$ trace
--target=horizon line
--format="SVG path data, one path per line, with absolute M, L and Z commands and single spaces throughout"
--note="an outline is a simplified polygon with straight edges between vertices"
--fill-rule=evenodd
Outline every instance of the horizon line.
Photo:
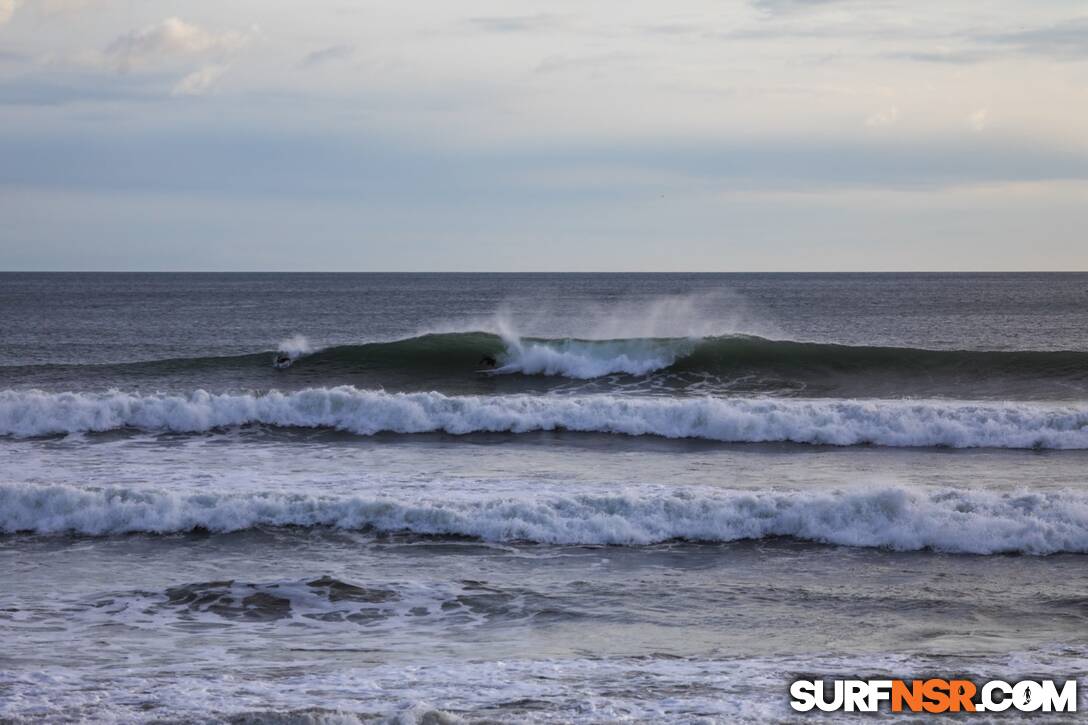
M 28 269 L 24 270 L 0 270 L 0 275 L 29 274 L 315 274 L 338 275 L 365 274 L 396 274 L 400 275 L 419 274 L 437 275 L 444 274 L 465 274 L 522 275 L 527 274 L 550 275 L 595 275 L 608 274 L 621 275 L 646 274 L 716 275 L 731 274 L 960 274 L 1087 274 L 1088 269 L 1057 270 L 1051 269 L 1036 269 L 1018 270 L 996 269 L 920 270 L 916 269 L 890 270 L 717 270 L 713 271 L 675 270 L 650 271 L 646 270 L 419 270 L 209 270 L 174 269 L 137 270 L 111 269 L 62 270 L 50 269 Z

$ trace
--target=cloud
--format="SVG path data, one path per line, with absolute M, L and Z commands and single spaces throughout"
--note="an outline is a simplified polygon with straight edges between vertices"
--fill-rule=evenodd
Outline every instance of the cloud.
M 975 50 L 940 50 L 936 51 L 923 51 L 884 53 L 881 57 L 897 60 L 904 60 L 925 63 L 933 63 L 959 65 L 972 64 L 987 60 L 991 55 Z
M 989 110 L 985 108 L 980 108 L 971 113 L 968 118 L 968 124 L 972 130 L 978 133 L 983 131 L 989 125 Z
M 68 14 L 76 12 L 91 4 L 94 0 L 36 0 L 32 6 L 34 11 L 40 15 L 47 16 L 52 16 Z M 0 0 L 0 27 L 12 20 L 17 10 L 26 5 L 26 0 Z
M 571 71 L 576 71 L 590 73 L 598 73 L 610 66 L 626 64 L 637 61 L 645 56 L 628 53 L 600 53 L 602 54 L 576 56 L 554 55 L 543 58 L 533 71 L 538 74 L 544 74 Z
M 0 85 L 0 106 L 23 106 L 56 107 L 77 103 L 143 102 L 159 100 L 162 96 L 161 90 L 166 78 L 160 74 L 130 74 L 111 78 L 106 83 L 100 73 L 79 70 L 74 72 L 56 69 L 38 69 L 33 72 L 10 78 Z
M 171 128 L 136 132 L 122 127 L 84 136 L 51 131 L 0 135 L 0 185 L 198 193 L 207 195 L 277 199 L 422 199 L 479 202 L 497 209 L 506 201 L 551 198 L 570 201 L 584 198 L 588 190 L 613 199 L 643 193 L 657 178 L 664 184 L 716 190 L 795 191 L 808 193 L 838 189 L 933 189 L 992 183 L 1075 180 L 1088 182 L 1088 153 L 1075 147 L 1026 142 L 1014 136 L 962 133 L 920 142 L 905 137 L 866 133 L 840 142 L 800 137 L 792 141 L 723 140 L 716 143 L 610 143 L 560 152 L 556 148 L 455 153 L 447 149 L 381 137 L 368 138 L 262 127 L 189 126 L 184 123 Z
M 865 122 L 866 126 L 874 127 L 887 126 L 895 123 L 899 117 L 899 108 L 892 106 L 887 108 L 882 109 L 868 117 Z
M 37 10 L 49 15 L 57 15 L 73 13 L 77 12 L 92 4 L 96 0 L 38 0 L 35 4 Z
M 18 7 L 22 4 L 22 0 L 0 0 L 0 26 L 10 21 Z
M 472 18 L 468 21 L 483 31 L 503 33 L 532 32 L 559 29 L 566 24 L 562 16 L 547 14 L 537 14 L 535 15 L 482 17 Z
M 191 73 L 180 80 L 171 91 L 172 96 L 193 96 L 202 95 L 212 88 L 217 81 L 227 70 L 226 66 L 218 65 L 209 65 Z
M 106 53 L 116 58 L 119 68 L 126 69 L 134 65 L 173 56 L 190 56 L 208 54 L 228 54 L 238 50 L 248 42 L 250 34 L 235 31 L 213 32 L 175 17 L 170 17 L 160 23 L 129 32 L 116 38 L 106 49 Z
M 956 49 L 941 48 L 934 51 L 916 51 L 885 53 L 884 57 L 930 63 L 969 64 L 982 62 L 1014 54 L 1039 56 L 1059 60 L 1080 60 L 1088 57 L 1088 18 L 1073 18 L 1060 25 L 1042 26 L 1014 32 L 979 34 L 969 34 L 947 37 L 964 44 L 964 48 Z
M 1027 30 L 989 36 L 984 39 L 992 43 L 1005 46 L 1025 53 L 1050 56 L 1063 59 L 1072 58 L 1080 58 L 1088 56 L 1088 16 L 1069 20 L 1059 25 L 1035 28 Z
M 772 14 L 778 14 L 808 10 L 826 5 L 843 2 L 843 0 L 751 0 L 751 5 L 758 10 Z
M 312 67 L 333 61 L 347 59 L 355 52 L 355 46 L 346 44 L 339 44 L 330 46 L 308 53 L 299 63 L 299 67 L 306 68 Z

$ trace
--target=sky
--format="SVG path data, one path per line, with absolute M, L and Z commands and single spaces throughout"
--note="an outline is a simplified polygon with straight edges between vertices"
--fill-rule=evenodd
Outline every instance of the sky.
M 1081 0 L 597 0 L 593 2 L 265 0 L 0 0 L 0 270 L 623 271 L 1088 270 L 1088 4 Z

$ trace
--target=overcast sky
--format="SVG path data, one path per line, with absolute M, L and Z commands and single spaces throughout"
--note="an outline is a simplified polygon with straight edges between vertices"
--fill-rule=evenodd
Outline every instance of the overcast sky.
M 1082 0 L 765 0 L 574 2 L 200 0 L 0 0 L 0 270 L 646 270 L 740 271 L 1088 269 L 1088 5 Z

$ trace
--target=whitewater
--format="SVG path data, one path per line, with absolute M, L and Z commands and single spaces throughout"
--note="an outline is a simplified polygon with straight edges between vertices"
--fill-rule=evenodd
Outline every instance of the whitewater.
M 329 527 L 385 533 L 468 536 L 488 541 L 551 544 L 646 545 L 675 540 L 721 542 L 784 536 L 822 544 L 885 548 L 900 551 L 928 550 L 971 554 L 1088 552 L 1088 493 L 1070 490 L 1039 493 L 1025 490 L 994 492 L 945 489 L 932 491 L 899 487 L 803 492 L 755 493 L 747 491 L 694 492 L 680 488 L 668 495 L 641 495 L 538 497 L 529 496 L 467 499 L 453 489 L 441 499 L 405 501 L 392 497 L 334 497 L 305 494 L 183 494 L 168 491 L 116 488 L 88 490 L 71 487 L 0 484 L 0 533 L 71 534 L 102 536 L 137 533 L 171 534 L 200 530 L 222 534 L 258 527 Z
M 674 438 L 692 438 L 736 443 L 785 442 L 846 446 L 864 444 L 900 447 L 920 446 L 1088 449 L 1088 406 L 1059 406 L 1036 404 L 991 404 L 962 401 L 816 400 L 760 398 L 640 398 L 606 395 L 578 396 L 449 396 L 438 393 L 388 393 L 343 386 L 286 393 L 274 391 L 263 394 L 215 394 L 200 390 L 184 396 L 135 394 L 116 391 L 100 394 L 0 391 L 0 434 L 19 437 L 131 429 L 152 432 L 202 432 L 254 424 L 283 427 L 324 428 L 360 434 L 441 432 L 458 435 L 480 432 L 521 433 L 560 430 Z

